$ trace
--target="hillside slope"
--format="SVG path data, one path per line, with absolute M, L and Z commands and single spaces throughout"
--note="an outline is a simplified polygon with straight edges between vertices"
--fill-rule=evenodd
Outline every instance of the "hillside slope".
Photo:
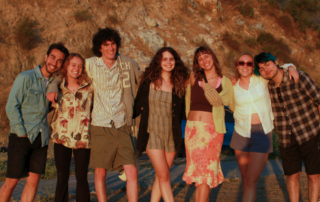
M 245 51 L 256 54 L 264 50 L 273 52 L 279 55 L 281 62 L 293 62 L 298 65 L 300 69 L 309 73 L 318 85 L 319 69 L 319 51 L 316 44 L 319 39 L 316 32 L 309 30 L 304 33 L 300 33 L 292 18 L 283 12 L 272 7 L 266 2 L 255 0 L 243 1 L 247 4 L 235 4 L 230 0 L 221 1 L 213 0 L 89 0 L 58 0 L 54 1 L 26 0 L 22 3 L 18 0 L 1 0 L 0 5 L 0 81 L 3 95 L 0 101 L 0 135 L 8 136 L 8 123 L 4 109 L 11 85 L 18 73 L 33 68 L 38 64 L 42 64 L 48 46 L 54 42 L 64 42 L 70 52 L 78 52 L 87 57 L 93 55 L 90 51 L 92 36 L 98 29 L 108 26 L 116 28 L 120 33 L 123 39 L 120 52 L 133 58 L 137 61 L 142 69 L 147 66 L 157 49 L 163 46 L 170 46 L 177 50 L 187 65 L 191 68 L 194 50 L 200 45 L 206 44 L 214 50 L 223 68 L 223 73 L 229 76 L 233 75 L 233 61 L 238 54 Z M 281 46 L 274 47 L 269 45 L 259 37 L 262 33 L 270 33 L 274 37 L 273 41 Z M 29 27 L 27 22 L 31 22 L 31 34 L 36 37 L 26 39 L 22 37 L 21 31 Z M 282 18 L 288 19 L 292 26 L 280 22 Z M 249 9 L 249 15 L 244 16 L 245 9 Z M 34 48 L 25 47 L 29 45 Z

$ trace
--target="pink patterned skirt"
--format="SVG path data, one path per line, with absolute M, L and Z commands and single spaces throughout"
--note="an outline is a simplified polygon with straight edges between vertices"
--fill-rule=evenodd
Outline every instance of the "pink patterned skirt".
M 190 121 L 188 120 L 186 125 L 185 136 L 185 144 L 186 150 L 187 164 L 186 169 L 183 176 L 183 180 L 188 184 L 195 182 L 196 186 L 206 183 L 210 188 L 214 188 L 224 181 L 224 177 L 221 169 L 220 160 L 220 154 L 224 136 L 224 134 L 216 133 L 214 123 L 210 123 L 195 121 Z

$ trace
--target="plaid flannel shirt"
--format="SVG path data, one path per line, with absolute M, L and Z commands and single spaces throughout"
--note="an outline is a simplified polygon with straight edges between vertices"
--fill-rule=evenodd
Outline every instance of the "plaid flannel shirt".
M 272 109 L 274 116 L 274 123 L 279 135 L 279 146 L 286 148 L 290 147 L 290 141 L 291 135 L 294 135 L 299 145 L 300 145 L 308 141 L 319 133 L 320 129 L 320 125 L 318 105 L 320 104 L 320 91 L 311 79 L 309 75 L 303 72 L 299 71 L 299 82 L 296 84 L 293 79 L 289 82 L 289 75 L 287 70 L 283 69 L 283 80 L 278 88 L 271 79 L 268 86 L 272 105 Z

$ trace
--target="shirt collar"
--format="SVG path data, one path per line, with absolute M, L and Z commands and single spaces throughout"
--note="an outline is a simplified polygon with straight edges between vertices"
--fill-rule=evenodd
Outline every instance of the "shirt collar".
M 40 79 L 44 78 L 44 77 L 41 71 L 41 67 L 39 64 L 35 69 L 35 73 L 37 78 Z M 50 82 L 54 79 L 53 78 L 51 75 L 48 79 L 48 82 Z
M 101 56 L 100 58 L 99 56 L 98 60 L 98 64 L 99 66 L 103 66 L 109 69 L 108 67 L 104 62 Z M 117 59 L 119 54 L 117 54 L 116 57 L 116 62 L 115 63 L 110 70 L 111 70 L 117 67 L 118 63 Z

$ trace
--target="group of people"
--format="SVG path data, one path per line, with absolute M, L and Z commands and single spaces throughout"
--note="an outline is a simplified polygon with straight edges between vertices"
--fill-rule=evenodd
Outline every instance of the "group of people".
M 261 53 L 254 57 L 249 53 L 239 54 L 234 65 L 235 77 L 231 80 L 222 74 L 221 66 L 214 52 L 207 46 L 200 47 L 194 52 L 192 74 L 172 47 L 164 47 L 158 50 L 143 73 L 136 62 L 129 57 L 119 54 L 121 39 L 117 31 L 107 27 L 98 31 L 94 36 L 92 42 L 92 50 L 95 56 L 87 59 L 76 53 L 69 53 L 62 43 L 51 44 L 47 52 L 44 65 L 19 74 L 11 89 L 6 108 L 11 128 L 9 137 L 7 175 L 4 183 L 0 189 L 0 202 L 10 200 L 13 190 L 21 178 L 26 177 L 26 183 L 20 201 L 34 201 L 40 176 L 45 170 L 49 137 L 54 141 L 54 154 L 57 171 L 57 183 L 55 201 L 68 201 L 68 183 L 72 153 L 75 161 L 75 171 L 77 182 L 76 201 L 90 201 L 89 187 L 87 178 L 88 166 L 95 168 L 95 187 L 98 201 L 107 201 L 106 183 L 107 169 L 119 170 L 119 176 L 127 181 L 127 197 L 129 202 L 138 202 L 138 170 L 136 164 L 140 155 L 146 151 L 155 170 L 155 176 L 150 201 L 157 202 L 162 198 L 167 202 L 173 202 L 174 198 L 170 180 L 170 170 L 177 152 L 181 148 L 182 140 L 181 119 L 186 119 L 185 137 L 186 157 L 187 163 L 183 179 L 188 184 L 195 183 L 196 187 L 195 197 L 197 202 L 208 202 L 210 190 L 223 182 L 224 178 L 220 164 L 220 154 L 226 129 L 224 120 L 225 106 L 234 112 L 235 128 L 230 145 L 235 151 L 237 161 L 241 172 L 243 187 L 243 201 L 250 202 L 255 201 L 257 182 L 267 161 L 269 153 L 273 152 L 272 132 L 275 126 L 279 136 L 279 145 L 284 172 L 287 177 L 287 187 L 290 201 L 294 202 L 299 201 L 299 179 L 303 160 L 309 180 L 309 201 L 313 202 L 318 201 L 319 193 L 320 153 L 320 129 L 319 116 L 320 92 L 307 73 L 299 71 L 290 63 L 279 68 L 272 53 Z M 137 116 L 141 116 L 137 140 L 132 134 L 131 128 Z M 52 131 L 50 136 L 47 115 L 50 108 L 54 110 L 51 125 Z M 59 75 L 53 80 L 52 74 L 59 70 Z

